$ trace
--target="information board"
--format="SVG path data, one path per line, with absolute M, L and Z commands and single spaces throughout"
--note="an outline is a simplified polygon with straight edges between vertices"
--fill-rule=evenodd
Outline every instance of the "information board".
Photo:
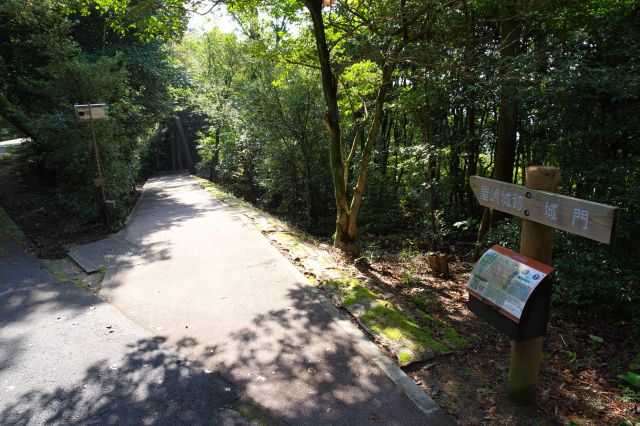
M 541 263 L 499 245 L 495 245 L 484 254 L 474 267 L 467 284 L 467 289 L 471 297 L 475 297 L 495 307 L 503 314 L 518 324 L 523 311 L 529 297 L 544 278 L 553 271 L 552 267 Z

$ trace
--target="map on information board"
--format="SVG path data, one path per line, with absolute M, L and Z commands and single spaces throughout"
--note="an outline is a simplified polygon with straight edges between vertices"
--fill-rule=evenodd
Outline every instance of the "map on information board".
M 467 284 L 467 289 L 471 296 L 475 297 L 498 308 L 498 310 L 515 322 L 519 323 L 524 308 L 529 297 L 542 280 L 553 271 L 552 267 L 541 263 L 520 254 L 498 245 L 494 245 L 491 249 L 484 253 L 473 269 Z

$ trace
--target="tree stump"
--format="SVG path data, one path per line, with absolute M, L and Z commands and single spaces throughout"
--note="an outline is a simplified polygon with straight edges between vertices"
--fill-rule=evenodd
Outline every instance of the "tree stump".
M 445 253 L 435 252 L 428 252 L 427 255 L 427 260 L 430 267 L 433 273 L 438 274 L 442 276 L 449 276 L 449 271 L 447 255 Z

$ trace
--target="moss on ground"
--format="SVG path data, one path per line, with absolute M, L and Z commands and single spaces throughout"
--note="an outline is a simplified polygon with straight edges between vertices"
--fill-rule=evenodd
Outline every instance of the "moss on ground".
M 24 239 L 25 237 L 24 233 L 20 229 L 13 221 L 3 208 L 0 206 L 0 236 L 12 237 L 16 239 Z
M 357 279 L 351 278 L 338 279 L 326 281 L 323 285 L 338 295 L 341 301 L 341 306 L 347 309 L 359 304 L 365 308 L 363 312 L 354 313 L 362 324 L 370 330 L 383 336 L 387 339 L 398 344 L 407 349 L 400 349 L 395 353 L 400 365 L 404 366 L 416 361 L 416 354 L 427 352 L 441 353 L 448 352 L 451 348 L 446 344 L 436 339 L 431 328 L 423 327 L 409 315 L 399 310 L 391 303 L 382 299 L 374 292 Z M 463 341 L 452 328 L 432 320 L 430 324 L 442 331 L 443 335 L 447 336 L 447 342 L 453 345 Z
M 342 296 L 349 294 L 354 288 L 358 286 L 362 286 L 362 283 L 356 279 L 352 278 L 340 278 L 342 279 L 328 280 L 323 283 L 323 286 L 327 287 L 335 291 L 339 292 Z
M 361 321 L 370 328 L 392 340 L 396 341 L 417 352 L 421 352 L 430 349 L 439 353 L 448 352 L 450 349 L 447 345 L 437 340 L 433 337 L 430 329 L 421 326 L 408 315 L 400 311 L 390 303 L 376 299 L 376 305 L 368 309 L 361 317 Z
M 106 269 L 102 269 L 90 274 L 86 273 L 69 258 L 48 260 L 41 260 L 41 262 L 46 269 L 58 278 L 59 282 L 68 282 L 93 294 L 97 294 L 100 290 L 106 271 Z
M 457 333 L 455 329 L 447 325 L 442 321 L 426 313 L 422 312 L 419 315 L 422 320 L 431 324 L 439 329 L 443 333 L 444 337 L 450 344 L 463 348 L 467 348 L 471 345 L 469 341 L 464 338 Z
M 282 241 L 281 242 L 294 245 L 299 244 L 301 244 L 301 241 L 297 238 L 289 233 L 283 232 L 279 232 L 277 233 L 278 239 Z
M 220 187 L 205 179 L 197 176 L 192 177 L 206 190 L 216 198 L 228 204 L 235 203 L 242 205 L 247 205 L 246 201 L 242 200 L 223 190 Z
M 359 286 L 354 289 L 354 291 L 345 297 L 342 302 L 343 307 L 347 307 L 352 306 L 357 304 L 361 304 L 366 301 L 376 300 L 377 295 L 370 290 L 361 286 Z
M 397 355 L 398 360 L 400 365 L 403 366 L 409 365 L 413 360 L 413 356 L 411 353 L 404 351 L 400 351 Z

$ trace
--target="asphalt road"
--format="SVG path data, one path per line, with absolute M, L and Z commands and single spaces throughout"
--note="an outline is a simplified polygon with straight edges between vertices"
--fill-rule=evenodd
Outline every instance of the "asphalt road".
M 224 377 L 238 389 L 285 422 L 303 425 L 332 424 L 356 425 L 369 424 L 402 425 L 451 424 L 451 420 L 423 393 L 424 403 L 420 408 L 389 377 L 335 320 L 314 293 L 310 284 L 293 271 L 293 266 L 239 213 L 200 189 L 189 176 L 173 174 L 149 180 L 122 236 L 152 254 L 146 262 L 114 268 L 107 273 L 101 295 L 132 319 L 179 348 L 180 352 Z
M 194 425 L 203 424 L 252 424 L 234 409 L 240 401 L 237 389 L 219 376 L 187 361 L 172 348 L 129 319 L 109 304 L 70 283 L 61 282 L 43 268 L 37 260 L 23 251 L 10 236 L 0 232 L 0 424 L 17 425 L 64 424 L 111 424 L 115 425 L 140 424 Z
M 0 157 L 7 153 L 10 149 L 19 145 L 23 142 L 27 140 L 25 139 L 12 139 L 14 140 L 10 140 L 2 141 L 0 143 Z

